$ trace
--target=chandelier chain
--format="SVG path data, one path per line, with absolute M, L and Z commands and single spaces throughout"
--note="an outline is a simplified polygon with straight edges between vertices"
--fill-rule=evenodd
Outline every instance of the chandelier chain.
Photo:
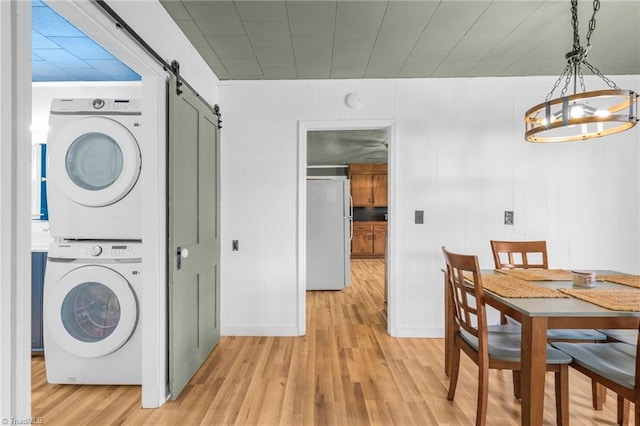
M 593 74 L 599 77 L 610 87 L 617 90 L 621 90 L 620 89 L 615 82 L 614 82 L 609 78 L 603 75 L 599 70 L 599 69 L 594 66 L 585 60 L 583 62 L 590 70 Z
M 579 26 L 577 8 L 578 7 L 577 0 L 571 0 L 571 13 L 572 17 L 571 22 L 573 30 L 573 47 L 574 51 L 580 49 L 580 39 L 578 30 Z
M 568 63 L 565 67 L 565 68 L 556 81 L 550 92 L 547 95 L 545 101 L 549 101 L 551 99 L 554 92 L 559 86 L 565 76 L 565 74 L 569 80 L 570 78 L 570 66 Z M 564 88 L 563 89 L 561 96 L 564 96 L 568 83 L 566 83 Z
M 593 13 L 591 18 L 589 22 L 589 27 L 588 32 L 586 37 L 587 43 L 587 49 L 589 49 L 591 45 L 590 39 L 596 26 L 596 20 L 595 18 L 596 14 L 600 9 L 600 0 L 594 0 L 593 5 Z
M 561 91 L 561 97 L 565 97 L 572 79 L 574 79 L 574 93 L 576 89 L 576 82 L 579 81 L 580 87 L 584 93 L 586 90 L 581 65 L 583 64 L 595 75 L 599 77 L 610 87 L 615 89 L 619 89 L 617 85 L 610 79 L 603 75 L 597 68 L 586 61 L 587 54 L 591 47 L 591 38 L 596 27 L 596 15 L 600 8 L 600 0 L 593 0 L 593 12 L 589 22 L 586 38 L 587 43 L 585 47 L 581 46 L 579 32 L 578 5 L 578 0 L 571 0 L 571 23 L 573 31 L 573 50 L 566 55 L 567 65 L 556 81 L 553 87 L 546 97 L 546 101 L 551 99 L 555 90 L 556 90 L 564 79 L 564 84 Z

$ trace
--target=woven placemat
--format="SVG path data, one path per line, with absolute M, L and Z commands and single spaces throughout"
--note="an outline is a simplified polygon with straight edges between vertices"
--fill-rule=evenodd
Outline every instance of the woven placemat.
M 498 269 L 497 272 L 527 281 L 572 281 L 573 276 L 571 271 L 560 269 Z
M 621 289 L 617 290 L 605 289 L 559 289 L 559 291 L 574 297 L 594 304 L 611 310 L 620 311 L 640 311 L 640 291 L 631 289 Z
M 567 296 L 561 293 L 556 290 L 544 287 L 506 275 L 495 275 L 482 275 L 483 288 L 504 297 L 515 298 L 562 298 Z
M 633 287 L 640 288 L 640 275 L 602 275 L 597 278 L 602 280 L 620 284 Z

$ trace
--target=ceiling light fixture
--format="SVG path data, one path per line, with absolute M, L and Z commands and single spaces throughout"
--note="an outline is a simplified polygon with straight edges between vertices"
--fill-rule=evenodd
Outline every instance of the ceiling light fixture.
M 568 63 L 543 103 L 534 106 L 525 113 L 525 139 L 530 142 L 540 143 L 551 142 L 565 142 L 583 140 L 615 134 L 634 127 L 638 123 L 637 108 L 638 94 L 631 90 L 622 90 L 610 79 L 606 77 L 595 67 L 586 61 L 591 44 L 590 40 L 596 25 L 595 15 L 600 8 L 600 0 L 594 0 L 592 17 L 589 22 L 589 29 L 586 37 L 587 43 L 586 47 L 581 46 L 578 31 L 577 0 L 571 0 L 572 25 L 573 29 L 573 50 L 564 56 Z M 586 92 L 582 71 L 583 65 L 605 82 L 609 89 Z M 560 86 L 564 78 L 564 84 L 559 98 L 551 99 L 556 88 Z M 573 95 L 565 96 L 570 82 L 573 81 Z M 582 92 L 576 92 L 579 81 Z

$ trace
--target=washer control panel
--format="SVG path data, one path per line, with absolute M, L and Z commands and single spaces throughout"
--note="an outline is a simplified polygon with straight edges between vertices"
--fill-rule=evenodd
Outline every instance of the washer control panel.
M 48 257 L 62 259 L 102 259 L 106 260 L 127 259 L 140 259 L 142 244 L 138 241 L 120 241 L 116 242 L 112 241 L 56 241 L 50 244 L 49 249 Z

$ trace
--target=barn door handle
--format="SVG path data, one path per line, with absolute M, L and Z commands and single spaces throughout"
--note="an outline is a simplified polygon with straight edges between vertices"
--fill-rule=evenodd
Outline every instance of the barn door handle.
M 181 269 L 182 258 L 187 258 L 189 254 L 189 252 L 187 248 L 183 248 L 179 246 L 178 245 L 176 253 L 177 257 L 177 270 Z

